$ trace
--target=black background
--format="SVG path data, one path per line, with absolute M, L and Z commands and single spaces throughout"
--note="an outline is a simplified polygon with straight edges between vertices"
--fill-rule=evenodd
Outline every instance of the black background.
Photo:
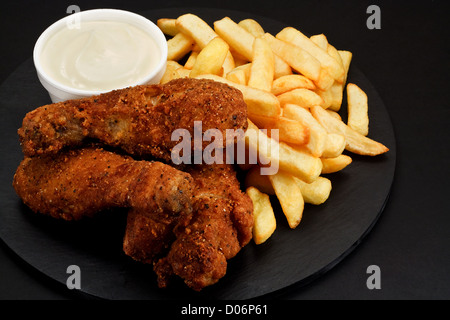
M 391 196 L 381 217 L 371 232 L 349 256 L 322 277 L 305 286 L 291 289 L 280 298 L 288 300 L 354 300 L 409 300 L 450 299 L 450 241 L 449 170 L 450 114 L 448 80 L 449 70 L 449 29 L 448 16 L 450 5 L 445 1 L 306 1 L 299 0 L 293 1 L 169 1 L 85 1 L 17 1 L 3 2 L 0 6 L 0 84 L 22 63 L 31 57 L 34 44 L 41 32 L 49 25 L 66 14 L 66 8 L 74 3 L 83 10 L 106 7 L 124 9 L 136 12 L 169 7 L 202 7 L 232 9 L 272 18 L 311 34 L 324 33 L 335 47 L 354 52 L 353 62 L 368 77 L 382 98 L 390 114 L 397 141 L 397 165 Z M 0 300 L 81 299 L 88 298 L 76 293 L 43 276 L 15 256 L 7 246 L 0 242 Z M 369 290 L 366 285 L 367 275 L 366 270 L 369 265 L 378 265 L 381 270 L 381 290 Z M 381 9 L 381 30 L 367 30 L 367 6 L 377 4 Z

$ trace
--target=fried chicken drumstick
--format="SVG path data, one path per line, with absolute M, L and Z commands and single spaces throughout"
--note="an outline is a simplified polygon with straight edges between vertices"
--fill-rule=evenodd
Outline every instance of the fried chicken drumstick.
M 193 179 L 190 175 L 160 162 L 136 161 L 128 156 L 124 156 L 98 148 L 93 147 L 63 152 L 55 156 L 42 156 L 24 159 L 20 164 L 14 176 L 13 185 L 17 193 L 28 207 L 33 211 L 68 220 L 78 220 L 85 216 L 93 217 L 97 212 L 110 208 L 120 207 L 137 209 L 157 215 L 164 215 L 169 213 L 192 212 Z
M 190 175 L 160 162 L 136 161 L 129 157 L 93 147 L 62 152 L 55 156 L 43 156 L 24 159 L 19 166 L 14 177 L 13 185 L 17 193 L 31 210 L 65 220 L 79 220 L 85 217 L 93 217 L 96 213 L 113 208 L 129 208 L 127 232 L 127 237 L 137 244 L 140 251 L 131 249 L 124 245 L 127 254 L 143 258 L 140 252 L 144 251 L 146 259 L 151 260 L 169 246 L 174 239 L 173 228 L 192 214 L 193 179 Z
M 193 137 L 194 131 L 194 121 L 202 121 L 203 132 L 209 129 L 219 129 L 225 138 L 225 129 L 247 129 L 247 110 L 241 92 L 222 83 L 206 80 L 184 78 L 175 80 L 163 85 L 149 85 L 132 87 L 114 91 L 89 98 L 67 101 L 43 106 L 30 112 L 25 116 L 22 126 L 18 131 L 23 153 L 27 156 L 55 153 L 65 147 L 81 145 L 86 138 L 96 139 L 105 145 L 121 148 L 131 155 L 143 156 L 148 155 L 168 161 L 170 160 L 171 150 L 178 142 L 171 140 L 171 133 L 176 129 L 187 129 Z M 217 141 L 223 145 L 224 141 Z
M 240 190 L 240 186 L 233 166 L 225 164 L 191 166 L 187 171 L 193 176 L 196 185 L 193 206 L 194 213 L 190 218 L 190 222 L 179 226 L 175 231 L 176 238 L 167 255 L 156 263 L 154 269 L 158 276 L 158 285 L 166 288 L 172 275 L 177 275 L 182 278 L 187 285 L 197 291 L 216 282 L 225 275 L 227 268 L 227 261 L 235 256 L 252 238 L 253 214 L 252 216 L 253 205 L 250 198 Z

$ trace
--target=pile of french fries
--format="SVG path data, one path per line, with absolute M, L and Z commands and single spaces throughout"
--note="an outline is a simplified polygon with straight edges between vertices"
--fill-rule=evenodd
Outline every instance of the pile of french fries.
M 297 228 L 302 218 L 305 203 L 320 205 L 328 199 L 332 188 L 331 181 L 323 175 L 341 171 L 353 161 L 344 151 L 361 155 L 375 156 L 387 152 L 388 148 L 382 144 L 367 137 L 369 125 L 367 95 L 355 84 L 347 82 L 347 76 L 352 57 L 352 52 L 336 49 L 323 34 L 308 37 L 295 28 L 287 27 L 274 36 L 264 30 L 258 22 L 250 18 L 237 22 L 227 17 L 214 22 L 212 27 L 195 14 L 184 14 L 175 19 L 163 18 L 156 22 L 159 27 L 169 37 L 167 69 L 160 83 L 182 77 L 205 78 L 223 82 L 241 91 L 248 108 L 248 128 L 245 135 L 246 146 L 250 152 L 255 152 L 270 162 L 277 161 L 280 171 L 271 175 L 261 175 L 261 164 L 240 165 L 246 171 L 245 190 L 254 203 L 254 219 L 253 238 L 256 245 L 265 242 L 276 230 L 276 220 L 269 195 L 276 195 L 290 228 Z M 344 94 L 347 95 L 348 118 L 346 124 L 339 114 Z M 270 136 L 270 129 L 278 129 L 278 140 Z

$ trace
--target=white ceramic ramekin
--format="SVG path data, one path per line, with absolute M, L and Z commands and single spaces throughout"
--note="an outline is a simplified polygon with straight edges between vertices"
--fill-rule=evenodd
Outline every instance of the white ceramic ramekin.
M 33 58 L 38 77 L 42 85 L 49 93 L 52 102 L 56 102 L 87 97 L 103 93 L 102 91 L 84 90 L 73 88 L 60 83 L 48 75 L 43 68 L 40 61 L 40 56 L 44 46 L 48 39 L 55 33 L 68 25 L 77 22 L 81 23 L 84 21 L 116 21 L 129 23 L 139 28 L 149 34 L 155 42 L 160 53 L 160 60 L 155 68 L 140 81 L 137 83 L 129 83 L 125 87 L 137 85 L 158 83 L 162 77 L 166 69 L 167 53 L 167 44 L 165 36 L 162 32 L 153 22 L 142 16 L 128 11 L 113 9 L 95 9 L 78 12 L 65 17 L 54 23 L 45 30 L 38 39 L 35 45 L 33 53 Z

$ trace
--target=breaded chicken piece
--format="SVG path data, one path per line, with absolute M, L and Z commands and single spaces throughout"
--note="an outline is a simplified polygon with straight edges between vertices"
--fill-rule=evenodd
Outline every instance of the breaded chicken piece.
M 188 168 L 188 172 L 193 176 L 196 186 L 194 193 L 193 215 L 189 216 L 190 221 L 178 226 L 175 230 L 176 239 L 171 246 L 167 256 L 161 259 L 155 264 L 154 269 L 158 276 L 158 287 L 166 287 L 172 275 L 177 275 L 182 278 L 187 285 L 193 289 L 198 291 L 217 282 L 226 274 L 227 266 L 227 260 L 232 258 L 252 239 L 253 215 L 253 205 L 250 198 L 240 190 L 240 184 L 236 177 L 236 173 L 232 165 L 222 164 L 200 165 Z
M 30 112 L 25 116 L 22 126 L 18 131 L 24 155 L 28 157 L 50 153 L 54 154 L 65 147 L 79 146 L 89 137 L 106 145 L 120 148 L 132 155 L 143 156 L 149 155 L 167 161 L 171 160 L 171 150 L 178 142 L 171 139 L 172 132 L 177 129 L 187 129 L 193 138 L 194 132 L 194 121 L 202 121 L 202 132 L 211 129 L 219 129 L 225 139 L 225 129 L 247 129 L 247 108 L 240 91 L 221 83 L 203 79 L 184 78 L 175 80 L 163 85 L 149 85 L 132 87 L 114 91 L 85 99 L 73 100 L 42 106 Z M 224 141 L 216 141 L 217 145 L 225 146 Z M 203 147 L 210 143 L 203 143 Z
M 169 225 L 175 216 L 192 213 L 193 178 L 189 175 L 161 162 L 137 161 L 128 156 L 124 156 L 98 148 L 93 147 L 63 152 L 56 155 L 26 158 L 21 162 L 14 176 L 13 185 L 17 193 L 23 201 L 32 211 L 67 220 L 78 220 L 85 216 L 93 217 L 97 212 L 116 207 L 131 208 L 150 214 L 153 220 Z
M 95 147 L 64 151 L 55 156 L 40 156 L 24 159 L 19 166 L 14 177 L 13 185 L 17 193 L 31 210 L 66 220 L 78 220 L 84 217 L 91 217 L 102 210 L 118 207 L 129 208 L 123 244 L 124 253 L 135 260 L 154 265 L 159 287 L 166 287 L 173 274 L 181 277 L 189 287 L 198 290 L 215 283 L 225 275 L 227 267 L 227 260 L 235 256 L 251 239 L 253 222 L 252 203 L 249 197 L 241 191 L 233 166 L 224 164 L 186 166 L 184 172 L 159 162 L 140 161 Z

